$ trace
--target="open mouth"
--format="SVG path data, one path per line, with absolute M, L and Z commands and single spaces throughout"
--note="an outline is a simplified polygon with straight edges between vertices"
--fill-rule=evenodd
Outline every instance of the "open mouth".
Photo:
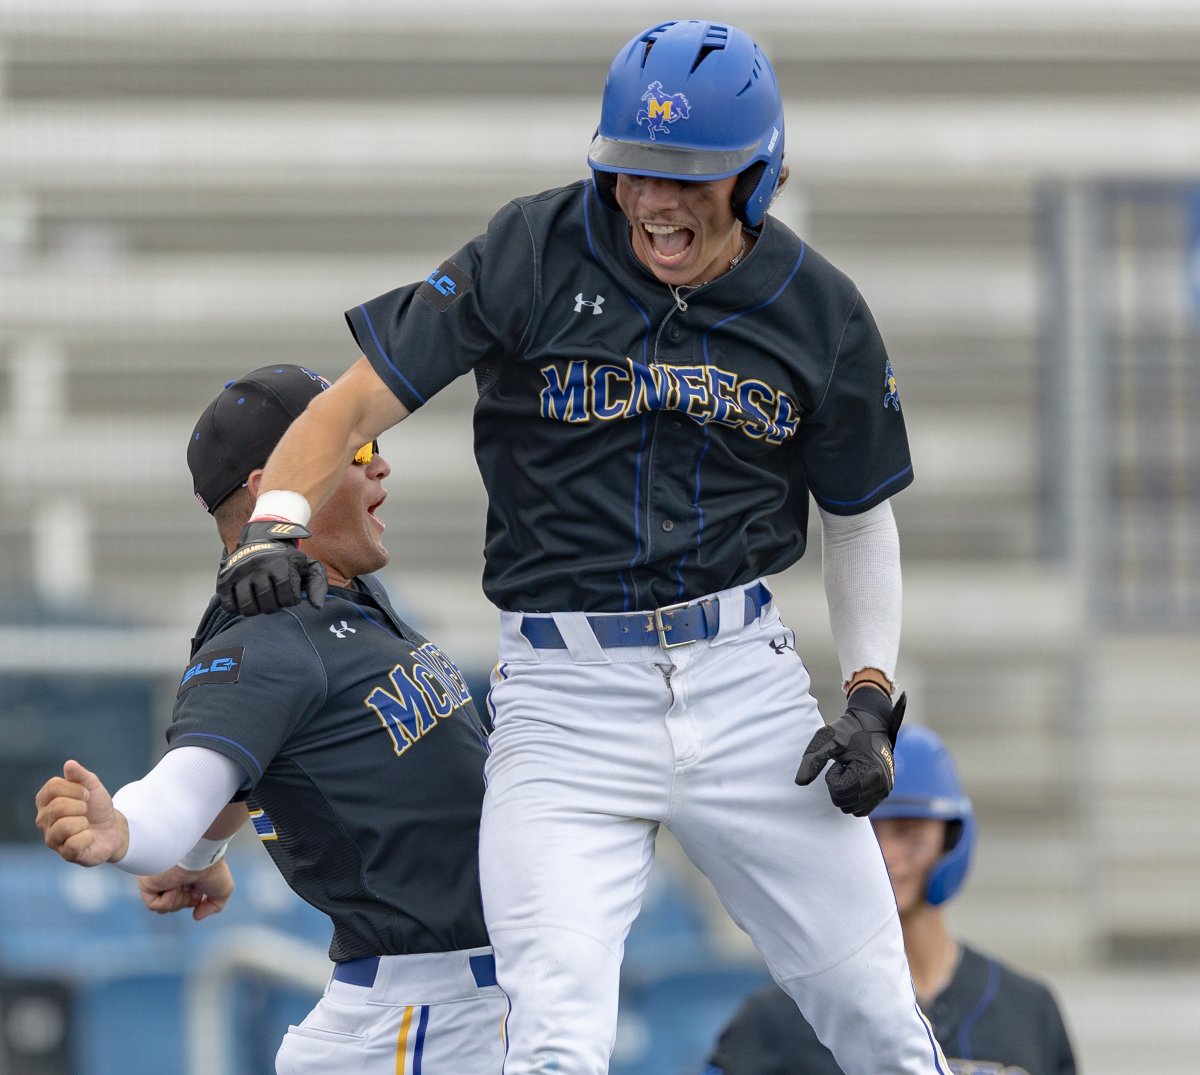
M 367 514 L 379 525 L 381 529 L 386 527 L 385 522 L 377 517 L 376 513 L 378 509 L 383 503 L 387 495 L 386 493 L 367 508 Z
M 676 264 L 685 257 L 695 236 L 692 230 L 680 225 L 645 223 L 643 229 L 649 247 L 657 259 L 666 264 Z

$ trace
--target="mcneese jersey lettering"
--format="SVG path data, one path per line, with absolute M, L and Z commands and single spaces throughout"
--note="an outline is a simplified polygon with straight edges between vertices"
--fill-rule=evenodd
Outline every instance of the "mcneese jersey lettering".
M 346 312 L 351 331 L 376 372 L 411 411 L 463 373 L 474 371 L 481 394 L 474 413 L 476 457 L 489 498 L 484 590 L 493 603 L 507 611 L 626 611 L 661 606 L 777 574 L 800 558 L 806 548 L 810 492 L 825 511 L 849 515 L 866 511 L 911 483 L 912 469 L 894 372 L 870 312 L 851 281 L 776 219 L 767 217 L 751 256 L 713 284 L 688 290 L 682 304 L 629 254 L 625 216 L 602 209 L 590 180 L 511 202 L 494 217 L 486 233 L 469 242 L 433 274 L 457 280 L 453 303 L 424 283 L 401 287 Z
M 487 744 L 463 676 L 445 653 L 398 618 L 376 578 L 364 575 L 352 588 L 332 587 L 320 611 L 304 603 L 273 616 L 233 617 L 211 603 L 194 641 L 194 654 L 183 674 L 168 738 L 170 748 L 192 744 L 221 752 L 243 767 L 242 790 L 257 834 L 291 888 L 334 922 L 329 957 L 336 962 L 378 955 L 460 951 L 488 945 L 478 881 L 477 845 Z

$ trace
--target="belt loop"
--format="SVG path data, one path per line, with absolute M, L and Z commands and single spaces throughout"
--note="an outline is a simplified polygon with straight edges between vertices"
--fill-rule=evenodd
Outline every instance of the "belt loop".
M 521 628 L 524 617 L 523 613 L 500 610 L 500 621 L 499 654 L 501 660 L 515 660 L 540 662 L 541 658 L 539 652 L 522 632 Z
M 580 664 L 607 664 L 611 663 L 590 625 L 585 614 L 577 612 L 555 612 L 550 614 L 564 642 L 573 662 Z
M 748 587 L 743 586 L 717 592 L 713 599 L 717 604 L 719 612 L 718 631 L 711 644 L 717 646 L 729 641 L 744 629 L 747 623 L 745 594 Z

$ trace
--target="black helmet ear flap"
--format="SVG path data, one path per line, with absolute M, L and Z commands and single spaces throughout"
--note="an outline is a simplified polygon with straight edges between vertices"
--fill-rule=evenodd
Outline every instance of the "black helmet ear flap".
M 601 202 L 609 209 L 619 210 L 620 206 L 617 201 L 615 191 L 617 180 L 617 173 L 602 171 L 593 169 L 593 178 L 597 194 Z
M 747 212 L 747 207 L 750 200 L 757 192 L 766 167 L 766 162 L 760 161 L 751 165 L 739 175 L 731 196 L 732 206 L 735 217 L 744 223 L 749 223 Z M 761 221 L 762 212 L 758 212 L 757 219 Z

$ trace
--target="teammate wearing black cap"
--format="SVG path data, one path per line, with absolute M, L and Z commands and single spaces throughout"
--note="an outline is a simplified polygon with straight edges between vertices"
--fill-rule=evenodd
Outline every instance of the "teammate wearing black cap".
M 300 1026 L 289 1029 L 276 1060 L 278 1073 L 499 1075 L 506 1001 L 497 986 L 480 901 L 476 856 L 486 743 L 463 677 L 447 656 L 398 617 L 373 573 L 388 562 L 377 512 L 390 468 L 373 443 L 361 447 L 326 506 L 314 517 L 305 552 L 324 568 L 319 591 L 277 616 L 246 619 L 225 613 L 214 599 L 201 621 L 177 694 L 166 755 L 149 775 L 110 796 L 97 776 L 72 760 L 37 793 L 38 823 L 48 844 L 67 860 L 88 866 L 108 862 L 139 876 L 147 904 L 160 912 L 192 907 L 197 919 L 222 909 L 233 888 L 223 849 L 247 815 L 290 887 L 333 920 L 332 975 L 324 997 Z M 329 384 L 313 371 L 287 365 L 262 368 L 226 386 L 197 422 L 187 453 L 197 500 L 214 515 L 227 550 L 249 516 L 265 460 L 292 420 Z
M 915 987 L 955 1075 L 1075 1075 L 1076 1065 L 1068 1033 L 1054 997 L 1045 985 L 1021 974 L 999 960 L 958 941 L 949 931 L 942 905 L 957 894 L 969 870 L 976 837 L 975 816 L 948 749 L 932 729 L 916 726 L 900 730 L 895 749 L 895 785 L 890 796 L 870 814 L 895 891 Z M 844 1075 L 841 1067 L 785 993 L 771 984 L 749 998 L 722 1032 L 704 1075 Z

